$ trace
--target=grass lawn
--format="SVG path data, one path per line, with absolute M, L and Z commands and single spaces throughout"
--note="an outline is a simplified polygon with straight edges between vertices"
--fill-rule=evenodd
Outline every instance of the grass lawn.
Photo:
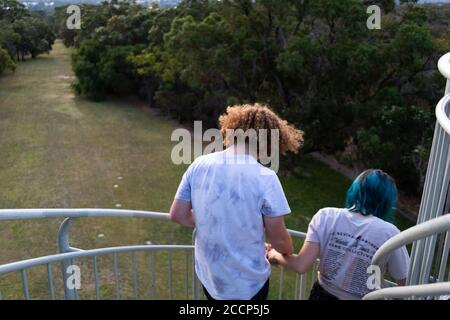
M 0 76 L 0 152 L 2 160 L 0 164 L 0 208 L 115 208 L 119 203 L 122 208 L 167 212 L 185 167 L 172 164 L 170 156 L 173 143 L 169 140 L 176 124 L 146 110 L 135 101 L 111 101 L 96 103 L 74 96 L 70 86 L 73 79 L 70 62 L 70 51 L 57 41 L 51 54 L 21 63 L 14 74 L 8 73 Z M 143 244 L 150 240 L 153 244 L 190 244 L 191 231 L 169 223 L 139 219 L 112 219 L 79 219 L 72 230 L 73 245 L 84 249 L 109 246 Z M 327 206 L 341 206 L 349 183 L 344 177 L 311 159 L 305 159 L 303 165 L 306 174 L 302 177 L 282 177 L 282 181 L 293 212 L 286 221 L 289 228 L 305 231 L 310 218 L 319 208 Z M 60 220 L 0 222 L 0 264 L 55 253 L 57 249 L 56 236 Z M 0 287 L 6 288 L 2 293 L 4 298 L 21 298 L 18 277 L 0 278 Z M 36 290 L 34 297 L 44 298 L 45 279 L 37 277 L 30 278 L 32 291 Z M 111 286 L 106 285 L 101 288 L 105 296 L 112 295 Z M 159 289 L 164 290 L 164 284 L 160 283 Z

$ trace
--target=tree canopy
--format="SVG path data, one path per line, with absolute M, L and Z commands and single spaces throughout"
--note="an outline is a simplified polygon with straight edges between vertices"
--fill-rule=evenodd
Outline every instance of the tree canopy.
M 114 1 L 97 6 L 82 5 L 82 30 L 59 29 L 65 45 L 74 46 L 73 65 L 78 80 L 75 86 L 77 92 L 99 100 L 110 94 L 136 94 L 148 100 L 149 105 L 181 121 L 203 120 L 205 127 L 217 127 L 217 119 L 227 106 L 235 103 L 264 102 L 306 132 L 306 151 L 322 151 L 334 154 L 344 163 L 357 163 L 367 167 L 380 167 L 394 175 L 403 189 L 411 193 L 418 193 L 422 186 L 433 129 L 433 108 L 443 91 L 443 82 L 434 71 L 438 57 L 450 49 L 448 30 L 434 29 L 430 15 L 437 16 L 431 7 L 408 3 L 397 7 L 392 0 L 377 1 L 383 11 L 382 30 L 367 30 L 367 3 L 359 0 L 254 0 L 185 0 L 176 7 L 166 9 L 139 7 L 128 1 Z M 57 24 L 63 25 L 65 8 L 56 11 Z M 296 166 L 294 158 L 291 165 Z
M 49 52 L 55 39 L 55 36 L 48 22 L 39 17 L 32 15 L 23 4 L 15 0 L 0 0 L 0 48 L 7 52 L 10 60 L 16 61 L 24 60 L 28 54 L 33 58 L 40 54 Z M 3 65 L 15 66 L 15 63 L 7 63 L 4 54 L 1 59 L 5 59 L 0 62 Z M 11 69 L 15 69 L 12 67 L 5 67 Z

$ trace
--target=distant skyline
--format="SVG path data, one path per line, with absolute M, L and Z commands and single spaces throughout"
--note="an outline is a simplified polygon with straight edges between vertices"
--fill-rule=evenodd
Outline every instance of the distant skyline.
M 22 3 L 30 9 L 33 9 L 34 7 L 39 8 L 45 7 L 50 9 L 54 7 L 63 3 L 73 3 L 71 4 L 87 3 L 94 4 L 102 2 L 106 0 L 17 0 Z M 135 0 L 136 3 L 142 5 L 147 5 L 151 3 L 158 3 L 162 7 L 168 7 L 176 5 L 183 0 Z M 428 3 L 433 4 L 446 3 L 450 3 L 450 0 L 420 0 L 417 2 L 423 4 Z M 397 4 L 401 0 L 396 0 Z
M 72 3 L 100 3 L 109 0 L 18 0 L 19 2 L 24 3 L 46 3 L 53 2 Z M 151 3 L 164 3 L 162 4 L 169 3 L 178 3 L 182 1 L 183 0 L 135 0 L 135 2 L 140 3 L 140 2 Z
M 63 2 L 68 3 L 72 2 L 75 3 L 85 2 L 89 3 L 96 2 L 100 3 L 106 0 L 57 0 L 52 2 Z M 154 2 L 173 3 L 181 2 L 183 0 L 136 0 L 136 2 L 143 2 L 150 3 Z M 422 3 L 450 3 L 450 0 L 420 0 L 417 2 Z M 51 2 L 53 1 L 49 0 L 19 0 L 19 2 L 36 3 Z M 401 0 L 395 0 L 398 4 Z
M 45 8 L 45 10 L 52 10 L 56 6 L 64 4 L 79 4 L 83 3 L 94 4 L 98 4 L 108 0 L 17 0 L 22 3 L 31 10 L 35 9 L 36 10 L 41 10 Z M 158 3 L 160 7 L 166 7 L 175 6 L 183 0 L 135 0 L 136 4 L 143 5 L 148 5 L 152 3 Z

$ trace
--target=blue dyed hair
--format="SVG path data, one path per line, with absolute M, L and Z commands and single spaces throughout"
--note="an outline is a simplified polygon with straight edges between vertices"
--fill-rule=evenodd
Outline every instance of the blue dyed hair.
M 372 215 L 377 217 L 383 220 L 391 222 L 393 209 L 396 208 L 398 192 L 393 178 L 381 170 L 370 169 L 359 175 L 353 182 L 347 192 L 346 202 L 346 206 L 350 211 L 359 213 L 365 216 Z

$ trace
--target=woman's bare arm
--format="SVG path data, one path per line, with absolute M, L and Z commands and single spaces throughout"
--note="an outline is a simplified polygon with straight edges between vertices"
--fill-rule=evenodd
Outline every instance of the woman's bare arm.
M 295 255 L 285 256 L 273 249 L 269 251 L 267 255 L 270 262 L 278 264 L 288 268 L 293 271 L 297 272 L 301 274 L 305 273 L 311 268 L 315 261 L 319 258 L 320 250 L 320 244 L 311 242 L 305 242 L 299 254 Z

